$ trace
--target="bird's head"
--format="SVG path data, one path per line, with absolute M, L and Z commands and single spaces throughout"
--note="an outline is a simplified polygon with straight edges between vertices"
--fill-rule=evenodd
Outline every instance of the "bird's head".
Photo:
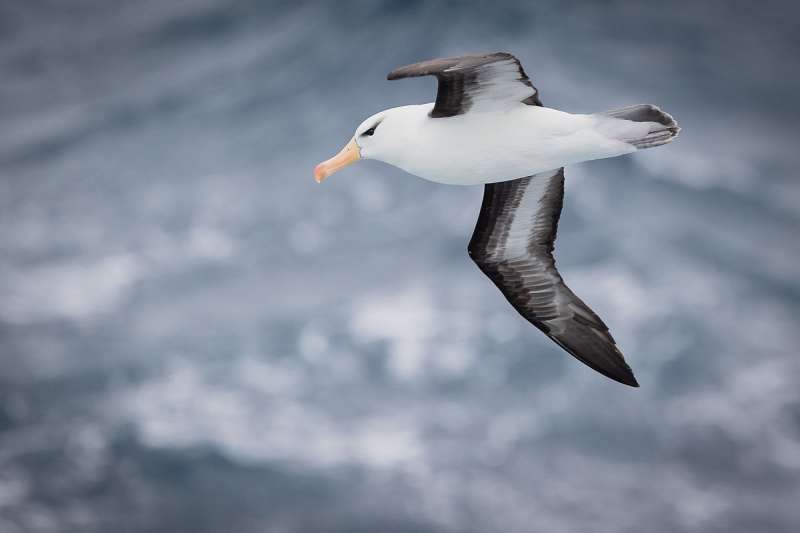
M 407 125 L 402 112 L 403 108 L 394 108 L 377 113 L 363 121 L 357 128 L 353 137 L 338 154 L 316 166 L 314 170 L 314 176 L 316 181 L 321 183 L 325 178 L 347 166 L 361 159 L 375 159 L 387 162 L 388 156 L 401 145 L 407 130 Z

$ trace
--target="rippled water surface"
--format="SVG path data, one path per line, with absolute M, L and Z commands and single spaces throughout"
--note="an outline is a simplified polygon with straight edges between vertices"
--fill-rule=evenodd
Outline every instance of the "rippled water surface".
M 792 3 L 355 2 L 110 1 L 31 2 L 9 0 L 0 8 L 0 532 L 641 532 L 794 532 L 800 527 L 800 271 L 800 155 L 797 144 L 800 42 Z M 399 65 L 440 55 L 509 50 L 520 57 L 546 105 L 583 113 L 650 101 L 673 113 L 684 129 L 677 143 L 653 151 L 569 168 L 557 257 L 566 282 L 606 320 L 642 385 L 637 391 L 614 383 L 576 362 L 519 317 L 469 259 L 465 250 L 480 204 L 482 188 L 436 186 L 376 162 L 364 162 L 318 186 L 310 176 L 314 164 L 338 150 L 362 119 L 385 107 L 433 100 L 434 80 L 385 81 L 385 73 Z

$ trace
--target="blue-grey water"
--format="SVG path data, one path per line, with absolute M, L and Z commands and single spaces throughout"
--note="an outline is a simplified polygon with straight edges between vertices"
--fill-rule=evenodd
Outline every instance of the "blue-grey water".
M 7 0 L 0 3 L 0 533 L 190 532 L 797 532 L 800 525 L 800 196 L 798 11 L 791 2 L 351 2 Z M 433 100 L 434 80 L 385 81 L 385 74 L 396 66 L 431 57 L 507 49 L 519 56 L 546 105 L 583 113 L 650 101 L 673 113 L 684 129 L 677 142 L 653 151 L 570 167 L 556 254 L 567 283 L 606 320 L 642 385 L 636 390 L 613 383 L 571 358 L 517 315 L 465 254 L 483 189 L 433 185 L 377 162 L 362 162 L 317 186 L 312 167 L 342 147 L 360 120 L 385 107 Z

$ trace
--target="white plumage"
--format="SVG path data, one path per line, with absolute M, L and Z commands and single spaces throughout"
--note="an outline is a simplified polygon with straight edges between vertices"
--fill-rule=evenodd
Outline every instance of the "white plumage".
M 430 119 L 433 103 L 392 108 L 381 112 L 365 120 L 359 128 L 355 137 L 362 158 L 381 160 L 430 181 L 458 185 L 472 185 L 505 181 L 584 161 L 617 156 L 637 151 L 635 147 L 624 140 L 642 137 L 664 125 L 652 122 L 636 122 L 599 115 L 571 114 L 553 109 L 517 103 L 502 110 L 479 109 L 445 119 Z M 358 134 L 379 122 L 375 135 L 363 137 Z

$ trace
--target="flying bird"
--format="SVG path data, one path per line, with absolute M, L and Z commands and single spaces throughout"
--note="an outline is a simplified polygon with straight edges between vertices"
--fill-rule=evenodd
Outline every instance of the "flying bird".
M 604 322 L 567 286 L 556 268 L 553 251 L 564 192 L 564 166 L 584 161 L 618 156 L 669 143 L 681 130 L 674 119 L 654 105 L 642 104 L 594 114 L 573 114 L 542 106 L 538 91 L 529 80 L 517 58 L 506 52 L 435 59 L 397 68 L 387 75 L 388 80 L 434 75 L 439 85 L 434 103 L 396 107 L 374 114 L 359 125 L 353 137 L 338 154 L 316 166 L 313 174 L 318 182 L 359 159 L 376 159 L 428 180 L 453 185 L 485 185 L 479 217 L 467 249 L 470 256 L 513 306 L 526 319 L 573 356 L 600 373 L 623 384 L 638 387 L 638 383 Z

